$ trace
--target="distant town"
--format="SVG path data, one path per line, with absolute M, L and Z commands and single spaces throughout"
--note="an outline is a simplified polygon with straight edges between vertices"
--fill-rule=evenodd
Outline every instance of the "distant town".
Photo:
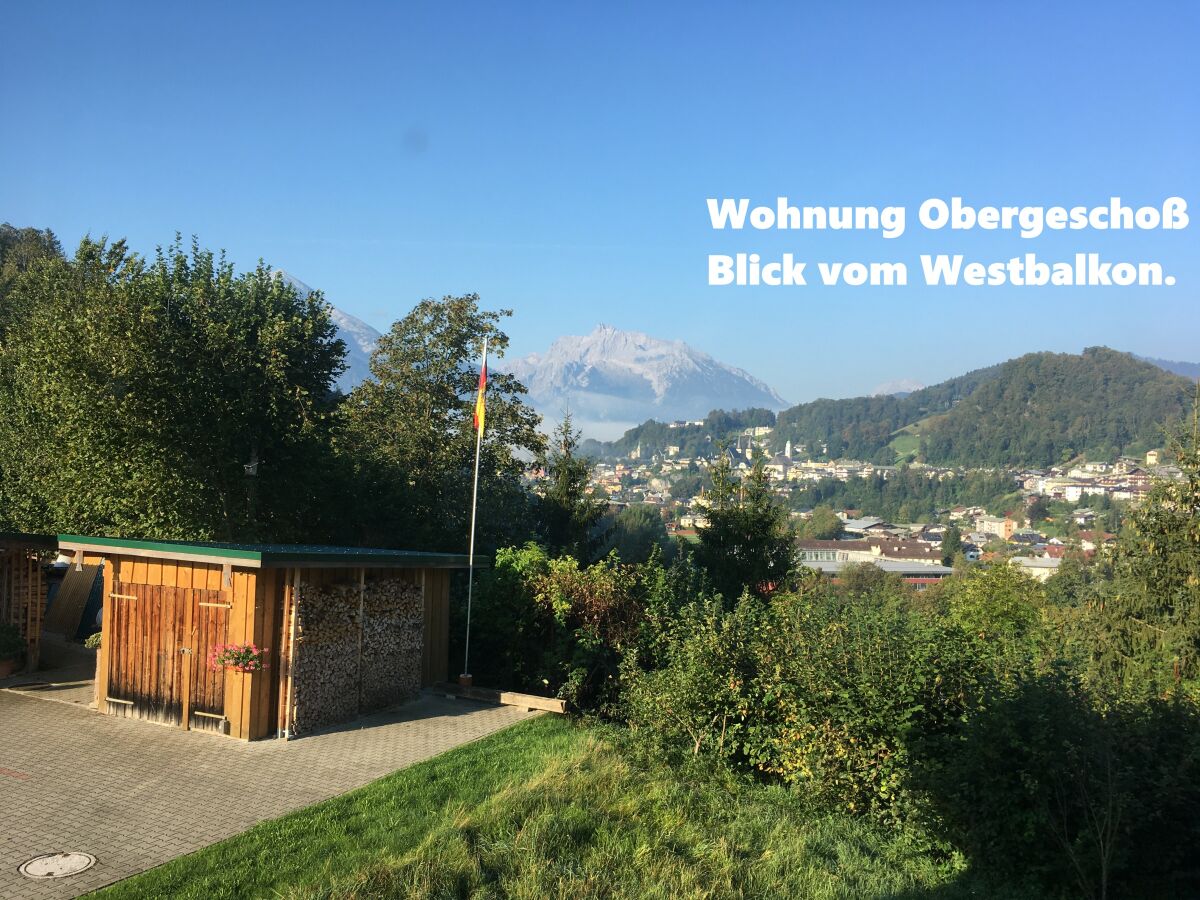
M 786 442 L 781 452 L 769 453 L 772 426 L 743 428 L 730 446 L 721 449 L 733 473 L 746 475 L 760 458 L 775 493 L 789 505 L 798 533 L 798 560 L 835 578 L 844 567 L 866 562 L 898 575 L 919 591 L 954 573 L 954 564 L 1007 559 L 1041 582 L 1049 579 L 1072 553 L 1089 558 L 1115 543 L 1125 512 L 1142 501 L 1155 479 L 1179 479 L 1181 470 L 1165 461 L 1163 451 L 1155 449 L 1138 458 L 1124 456 L 1113 462 L 1079 460 L 1050 468 L 977 469 L 928 465 L 916 461 L 886 466 L 856 459 L 814 460 L 806 446 Z M 942 483 L 980 473 L 1007 480 L 1012 490 L 1000 507 L 962 504 L 937 509 L 934 518 L 924 521 L 889 520 L 857 508 L 833 508 L 838 525 L 818 537 L 806 536 L 815 510 L 793 502 L 804 486 L 892 479 L 903 470 Z M 682 445 L 670 444 L 663 452 L 645 453 L 640 444 L 623 459 L 596 462 L 591 487 L 606 496 L 614 508 L 644 503 L 659 509 L 669 535 L 691 542 L 707 524 L 706 477 L 719 456 L 682 456 Z M 670 429 L 704 427 L 704 420 L 670 422 Z

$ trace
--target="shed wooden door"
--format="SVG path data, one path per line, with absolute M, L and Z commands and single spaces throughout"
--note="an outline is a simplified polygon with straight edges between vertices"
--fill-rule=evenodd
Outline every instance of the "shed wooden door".
M 214 591 L 116 582 L 106 605 L 111 621 L 107 699 L 112 713 L 208 730 L 220 730 L 224 723 L 224 670 L 212 671 L 209 666 L 209 651 L 226 640 L 229 605 L 220 591 Z

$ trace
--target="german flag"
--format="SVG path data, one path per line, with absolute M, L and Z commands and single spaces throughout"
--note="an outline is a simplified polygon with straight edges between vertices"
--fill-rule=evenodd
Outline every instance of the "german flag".
M 481 436 L 485 426 L 485 400 L 487 373 L 487 350 L 485 341 L 482 364 L 479 378 L 477 398 L 474 413 L 474 428 Z

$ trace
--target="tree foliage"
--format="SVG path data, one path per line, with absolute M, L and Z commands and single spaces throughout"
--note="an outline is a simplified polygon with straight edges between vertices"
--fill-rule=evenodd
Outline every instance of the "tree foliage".
M 346 524 L 356 543 L 464 552 L 468 539 L 476 437 L 473 418 L 483 340 L 488 337 L 490 356 L 501 359 L 509 341 L 498 322 L 512 312 L 481 310 L 477 294 L 423 300 L 382 337 L 371 360 L 371 378 L 358 385 L 344 402 L 336 446 L 363 504 Z M 521 480 L 529 457 L 541 452 L 544 442 L 536 430 L 540 418 L 525 402 L 526 388 L 510 375 L 489 368 L 486 397 L 486 424 L 481 451 L 477 546 L 482 553 L 525 539 L 529 525 L 528 504 Z
M 823 505 L 813 509 L 810 518 L 804 523 L 801 533 L 804 538 L 819 540 L 831 540 L 839 538 L 843 531 L 843 523 L 831 507 Z
M 733 475 L 727 455 L 721 454 L 711 471 L 713 485 L 706 514 L 708 524 L 699 531 L 700 544 L 696 554 L 698 562 L 706 569 L 714 586 L 724 597 L 727 603 L 734 603 L 744 590 L 763 597 L 785 584 L 795 563 L 795 534 L 787 512 L 776 500 L 771 491 L 762 455 L 757 458 L 751 471 L 740 480 Z
M 71 261 L 48 252 L 15 276 L 9 295 L 13 314 L 0 357 L 0 462 L 3 507 L 13 527 L 38 532 L 68 531 L 128 537 L 309 539 L 319 534 L 327 502 L 327 439 L 333 381 L 342 370 L 344 350 L 320 294 L 302 298 L 261 264 L 254 271 L 237 276 L 231 264 L 194 243 L 188 253 L 177 242 L 147 261 L 128 251 L 124 243 L 84 238 Z
M 880 475 L 867 478 L 857 477 L 844 481 L 829 479 L 802 485 L 791 493 L 788 504 L 794 509 L 800 509 L 828 506 L 839 509 L 853 509 L 894 522 L 932 521 L 941 513 L 957 505 L 978 505 L 990 508 L 1013 493 L 1015 485 L 1011 477 L 1000 473 L 976 471 L 949 478 L 931 478 L 924 472 L 916 468 L 902 467 L 886 478 Z
M 605 536 L 596 532 L 607 510 L 607 502 L 592 491 L 590 484 L 593 462 L 579 453 L 580 433 L 573 428 L 571 416 L 567 414 L 554 432 L 548 452 L 541 461 L 544 472 L 537 507 L 539 529 L 548 548 L 554 553 L 567 553 L 583 564 L 591 563 L 595 550 Z
M 631 504 L 623 509 L 615 516 L 606 536 L 602 556 L 614 550 L 622 561 L 629 563 L 646 563 L 656 552 L 668 562 L 674 555 L 675 549 L 667 533 L 661 514 L 656 506 L 648 504 Z
M 17 228 L 4 222 L 0 227 L 0 342 L 4 337 L 7 322 L 16 313 L 10 307 L 8 298 L 17 280 L 41 261 L 63 259 L 63 253 L 60 242 L 51 229 Z
M 812 401 L 780 413 L 772 440 L 778 450 L 787 439 L 821 457 L 871 459 L 890 443 L 898 430 L 921 422 L 921 456 L 929 463 L 986 466 L 1027 465 L 1050 467 L 1083 452 L 1092 458 L 1106 458 L 1156 445 L 1162 422 L 1180 419 L 1186 409 L 1188 381 L 1124 353 L 1097 346 L 1078 354 L 1034 353 L 900 397 L 894 396 Z
M 1099 678 L 1108 688 L 1162 695 L 1181 689 L 1200 698 L 1200 403 L 1198 399 L 1189 433 L 1176 433 L 1171 442 L 1181 474 L 1180 480 L 1165 480 L 1155 484 L 1146 500 L 1130 513 L 1125 539 L 1119 544 L 1115 557 L 1113 589 L 1097 613 L 1103 637 L 1096 647 L 1096 665 Z

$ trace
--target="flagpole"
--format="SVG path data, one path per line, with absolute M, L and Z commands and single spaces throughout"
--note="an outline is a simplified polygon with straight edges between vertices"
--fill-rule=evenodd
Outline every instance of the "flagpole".
M 476 421 L 476 442 L 468 562 L 468 587 L 466 632 L 464 654 L 463 680 L 469 682 L 470 677 L 469 660 L 470 631 L 472 604 L 474 557 L 476 522 L 481 446 L 484 421 Z M 483 346 L 482 365 L 481 373 L 486 373 L 488 338 L 485 334 Z M 486 383 L 481 377 L 480 399 L 486 389 Z M 481 400 L 477 397 L 477 405 Z

